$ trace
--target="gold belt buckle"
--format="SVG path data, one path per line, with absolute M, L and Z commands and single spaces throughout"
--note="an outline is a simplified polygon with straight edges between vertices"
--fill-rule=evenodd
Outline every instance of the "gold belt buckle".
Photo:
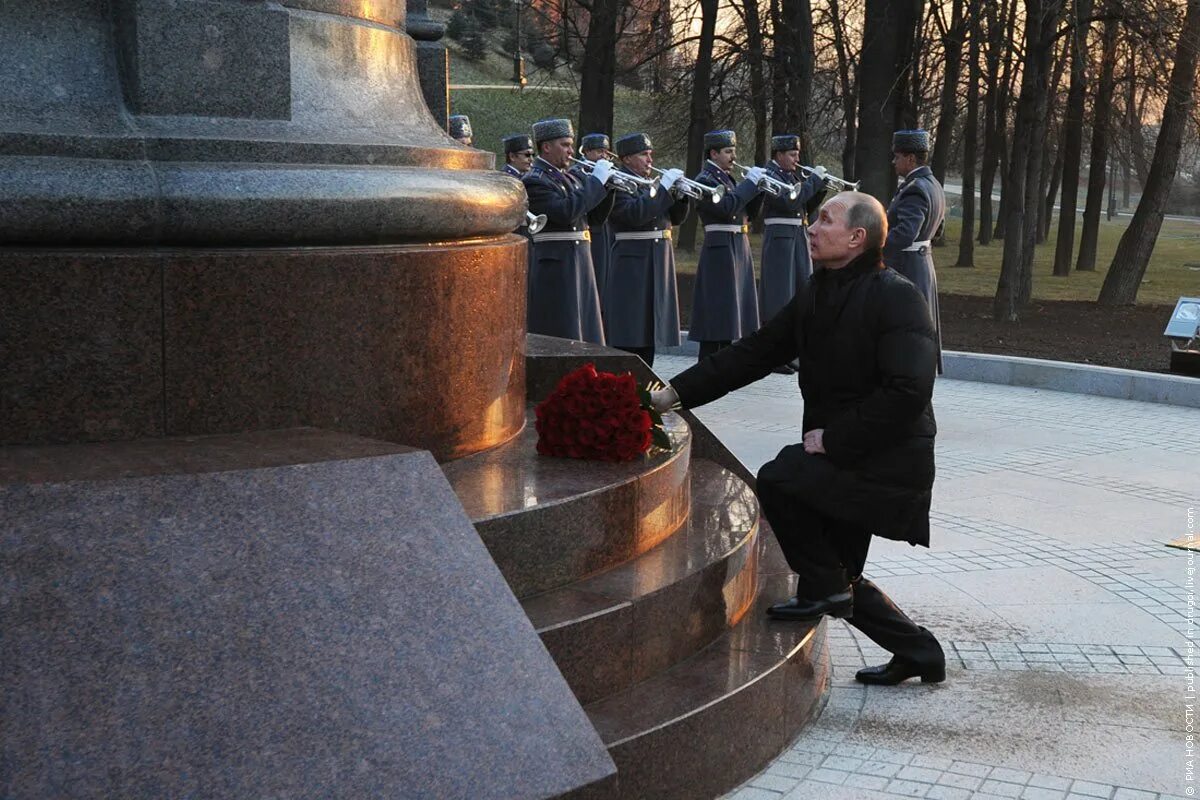
M 665 229 L 663 232 L 663 238 L 667 240 L 672 240 L 672 229 Z
M 590 230 L 584 230 L 583 233 L 583 240 L 591 242 L 591 235 Z
M 743 224 L 741 227 L 741 232 L 744 233 L 749 233 L 749 228 L 748 224 Z

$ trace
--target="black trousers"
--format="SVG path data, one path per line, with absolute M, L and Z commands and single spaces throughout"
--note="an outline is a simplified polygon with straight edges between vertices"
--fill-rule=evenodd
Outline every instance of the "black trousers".
M 646 347 L 617 347 L 617 349 L 639 356 L 645 362 L 647 366 L 652 367 L 653 365 L 655 353 L 655 347 L 653 345 Z
M 699 341 L 699 355 L 698 360 L 702 361 L 707 357 L 730 345 L 732 341 Z
M 884 649 L 918 665 L 944 664 L 945 657 L 940 644 L 929 631 L 913 622 L 877 585 L 862 577 L 872 535 L 850 511 L 839 514 L 837 501 L 829 502 L 829 470 L 838 470 L 822 456 L 805 454 L 802 447 L 793 446 L 784 449 L 777 458 L 763 466 L 757 477 L 757 493 L 762 509 L 774 532 L 789 566 L 799 577 L 797 594 L 808 599 L 818 599 L 853 588 L 853 615 L 847 621 Z M 819 504 L 814 501 L 814 491 L 824 498 Z M 819 465 L 811 459 L 823 459 Z M 845 503 L 850 510 L 855 503 Z

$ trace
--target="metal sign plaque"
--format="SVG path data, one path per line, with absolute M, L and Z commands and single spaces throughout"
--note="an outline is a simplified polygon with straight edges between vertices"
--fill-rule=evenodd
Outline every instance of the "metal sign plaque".
M 1200 298 L 1190 297 L 1180 297 L 1174 311 L 1164 332 L 1166 337 L 1189 339 L 1197 335 L 1197 331 L 1200 326 Z

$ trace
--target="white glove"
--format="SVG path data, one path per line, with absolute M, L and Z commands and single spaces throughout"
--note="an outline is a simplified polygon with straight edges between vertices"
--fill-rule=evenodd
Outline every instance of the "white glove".
M 826 180 L 828 173 L 825 167 L 817 165 L 812 169 L 812 174 L 818 178 L 823 182 Z
M 684 174 L 682 170 L 673 168 L 667 170 L 661 175 L 660 184 L 665 190 L 670 190 L 672 187 Z
M 602 159 L 594 163 L 592 170 L 592 175 L 600 181 L 602 185 L 607 185 L 610 180 L 614 170 L 614 163 L 608 160 Z
M 757 185 L 761 182 L 764 177 L 767 177 L 767 171 L 761 167 L 756 166 L 748 169 L 745 175 L 745 179 Z
M 650 392 L 651 403 L 655 410 L 664 413 L 674 407 L 679 399 L 675 390 L 671 386 L 667 386 L 662 389 Z

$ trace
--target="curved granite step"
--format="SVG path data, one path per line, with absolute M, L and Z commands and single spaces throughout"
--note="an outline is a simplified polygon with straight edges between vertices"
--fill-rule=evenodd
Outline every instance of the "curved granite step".
M 760 595 L 742 621 L 707 647 L 676 666 L 625 691 L 584 707 L 618 767 L 617 784 L 583 791 L 588 800 L 668 799 L 690 800 L 718 797 L 752 776 L 779 754 L 819 710 L 830 682 L 830 664 L 826 644 L 826 624 L 776 622 L 765 618 L 765 607 L 794 591 L 794 575 L 760 573 Z M 777 547 L 773 540 L 762 542 L 762 551 Z
M 636 461 L 618 464 L 538 456 L 537 451 L 531 404 L 524 432 L 497 448 L 442 465 L 446 476 L 513 591 L 519 598 L 562 586 L 628 560 L 655 547 L 685 524 L 689 508 L 690 431 L 686 423 L 675 414 L 667 414 L 664 421 L 673 447 Z
M 645 680 L 702 649 L 742 618 L 757 593 L 758 549 L 755 545 L 759 518 L 757 501 L 751 489 L 736 476 L 711 461 L 697 460 L 691 464 L 691 511 L 686 525 L 655 548 L 620 565 L 573 584 L 524 599 L 525 611 L 581 703 L 594 701 Z

